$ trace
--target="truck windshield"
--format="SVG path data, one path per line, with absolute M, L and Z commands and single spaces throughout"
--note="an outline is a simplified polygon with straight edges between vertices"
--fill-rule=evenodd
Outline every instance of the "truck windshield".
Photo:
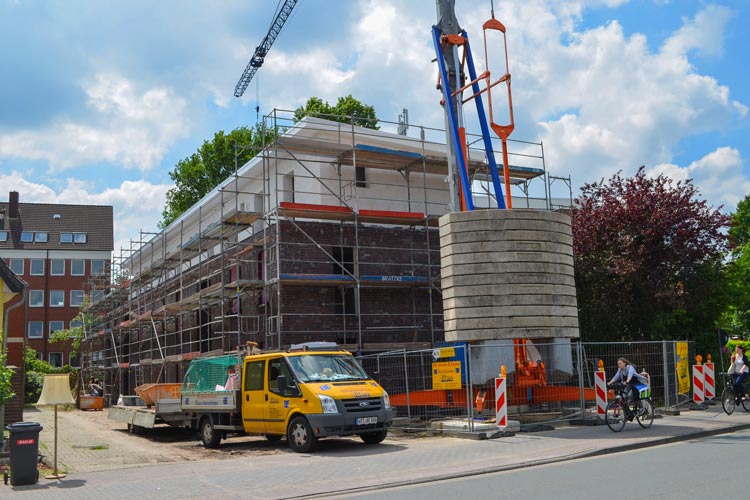
M 319 354 L 317 355 L 307 355 L 293 356 L 289 357 L 289 361 L 295 373 L 300 381 L 305 382 L 351 380 L 361 380 L 369 378 L 357 361 L 351 355 L 332 355 Z

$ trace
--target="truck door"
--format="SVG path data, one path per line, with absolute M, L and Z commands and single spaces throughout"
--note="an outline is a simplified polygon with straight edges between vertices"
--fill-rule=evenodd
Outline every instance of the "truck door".
M 266 360 L 254 360 L 246 362 L 243 381 L 242 402 L 242 413 L 243 425 L 246 432 L 265 434 L 266 430 L 264 413 L 265 411 L 267 395 L 265 388 L 265 372 Z
M 268 403 L 266 407 L 266 433 L 271 434 L 283 435 L 286 431 L 286 425 L 287 417 L 291 410 L 299 405 L 299 398 L 296 387 L 291 385 L 294 379 L 293 375 L 284 357 L 278 357 L 269 360 L 268 373 L 269 386 L 268 395 Z M 287 387 L 279 387 L 278 380 L 279 375 L 283 375 L 288 383 Z

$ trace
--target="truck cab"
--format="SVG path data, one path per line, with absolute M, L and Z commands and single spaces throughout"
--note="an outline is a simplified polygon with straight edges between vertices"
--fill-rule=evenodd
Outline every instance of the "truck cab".
M 380 386 L 368 376 L 354 357 L 346 351 L 302 349 L 246 356 L 242 369 L 241 405 L 242 423 L 245 433 L 265 434 L 271 441 L 286 436 L 290 447 L 298 452 L 308 452 L 314 448 L 319 437 L 357 435 L 367 444 L 377 444 L 384 440 L 393 419 L 393 413 L 388 395 Z

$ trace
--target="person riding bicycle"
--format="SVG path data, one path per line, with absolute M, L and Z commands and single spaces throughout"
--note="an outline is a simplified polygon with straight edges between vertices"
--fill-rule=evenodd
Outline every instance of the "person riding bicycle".
M 750 363 L 745 353 L 744 349 L 741 345 L 737 345 L 731 359 L 731 363 L 727 373 L 731 376 L 732 384 L 735 396 L 735 402 L 739 403 L 743 393 L 742 384 L 750 375 Z
M 640 392 L 635 386 L 639 384 L 647 384 L 647 379 L 638 373 L 633 365 L 624 356 L 617 359 L 618 370 L 612 379 L 608 384 L 609 387 L 616 382 L 621 381 L 627 386 L 626 392 L 630 391 L 631 394 L 636 405 L 638 415 L 642 415 L 643 411 L 640 398 Z

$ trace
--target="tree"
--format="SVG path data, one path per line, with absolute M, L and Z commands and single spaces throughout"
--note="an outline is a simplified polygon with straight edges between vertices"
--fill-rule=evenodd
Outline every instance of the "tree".
M 11 380 L 14 370 L 6 365 L 7 356 L 0 352 L 0 408 L 2 408 L 5 403 L 12 399 L 16 395 L 12 389 Z
M 336 105 L 332 106 L 328 103 L 317 97 L 311 97 L 304 106 L 297 108 L 294 113 L 294 122 L 299 121 L 306 116 L 317 116 L 327 120 L 350 124 L 373 129 L 380 129 L 377 125 L 378 119 L 376 115 L 374 107 L 367 105 L 356 99 L 351 94 L 345 97 L 339 97 L 337 101 Z
M 733 335 L 747 338 L 750 334 L 750 194 L 738 203 L 736 211 L 731 215 L 731 226 L 729 230 L 730 241 L 733 246 L 730 258 L 726 266 L 725 274 L 729 297 L 727 307 L 722 316 L 720 326 Z
M 642 166 L 634 177 L 623 179 L 618 172 L 609 180 L 584 185 L 572 213 L 576 284 L 579 302 L 579 318 L 582 337 L 589 340 L 622 340 L 678 338 L 695 339 L 699 335 L 712 331 L 724 305 L 724 288 L 722 284 L 722 256 L 727 247 L 727 239 L 723 232 L 729 218 L 699 199 L 699 194 L 691 181 L 675 182 L 663 175 L 650 179 Z
M 195 153 L 179 161 L 168 175 L 175 183 L 174 187 L 168 190 L 166 203 L 159 226 L 162 230 L 227 178 L 234 174 L 236 169 L 251 159 L 264 147 L 275 139 L 276 131 L 265 128 L 261 123 L 252 128 L 239 127 L 227 134 L 223 131 L 217 132 L 211 141 L 206 140 Z M 238 148 L 235 152 L 235 144 Z

